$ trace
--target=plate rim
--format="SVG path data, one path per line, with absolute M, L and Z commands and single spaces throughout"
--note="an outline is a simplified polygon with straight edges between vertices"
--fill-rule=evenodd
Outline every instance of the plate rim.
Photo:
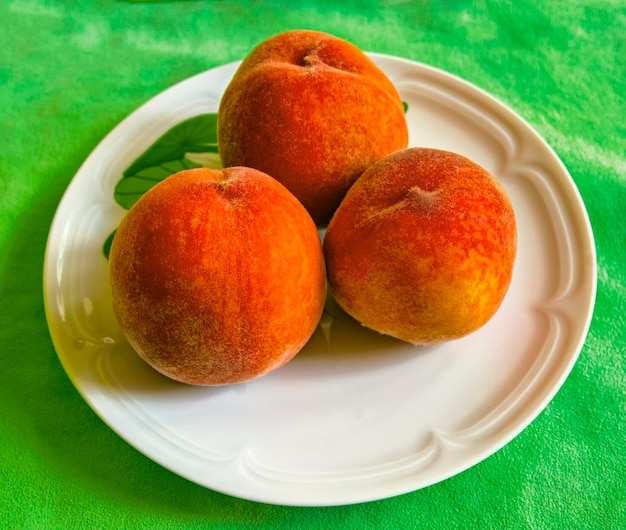
M 66 374 L 83 399 L 103 422 L 126 442 L 148 457 L 174 473 L 202 486 L 233 496 L 264 503 L 298 506 L 329 506 L 362 503 L 395 496 L 426 487 L 440 480 L 411 489 L 400 487 L 395 491 L 372 497 L 360 495 L 323 503 L 313 498 L 312 502 L 282 502 L 272 499 L 238 494 L 236 488 L 232 490 L 206 485 L 150 456 L 110 423 L 102 411 L 98 410 L 80 384 L 71 377 L 60 350 L 63 340 L 62 333 L 58 328 L 51 300 L 53 271 L 53 237 L 63 210 L 76 180 L 90 160 L 105 142 L 112 137 L 140 112 L 145 112 L 157 99 L 164 100 L 183 85 L 205 76 L 210 72 L 234 70 L 242 61 L 232 61 L 193 75 L 157 93 L 127 115 L 100 140 L 73 176 L 64 192 L 53 217 L 46 244 L 43 271 L 43 289 L 45 313 L 51 338 L 56 352 Z M 401 64 L 410 69 L 418 68 L 437 77 L 441 77 L 477 94 L 522 125 L 547 151 L 558 165 L 569 186 L 567 191 L 576 202 L 577 221 L 584 229 L 584 235 L 588 240 L 592 263 L 587 271 L 591 285 L 584 323 L 579 339 L 565 369 L 561 371 L 558 384 L 551 388 L 535 411 L 505 437 L 495 450 L 489 446 L 465 466 L 442 480 L 449 478 L 472 467 L 500 450 L 536 419 L 552 400 L 569 376 L 585 344 L 594 314 L 598 275 L 597 252 L 591 222 L 581 194 L 574 180 L 558 155 L 551 146 L 519 113 L 490 93 L 457 75 L 427 64 L 401 57 L 380 53 L 366 52 L 376 62 L 388 62 Z

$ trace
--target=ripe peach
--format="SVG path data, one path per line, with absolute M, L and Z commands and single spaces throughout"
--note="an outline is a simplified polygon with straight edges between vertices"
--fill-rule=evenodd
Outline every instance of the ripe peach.
M 459 338 L 479 329 L 495 314 L 509 288 L 515 259 L 517 239 L 516 224 L 512 205 L 501 184 L 482 167 L 458 154 L 434 149 L 412 148 L 394 153 L 370 167 L 350 189 L 327 228 L 324 245 L 329 286 L 340 306 L 362 324 L 376 331 L 416 344 L 434 343 Z
M 175 380 L 197 385 L 223 385 L 251 380 L 283 365 L 298 353 L 315 329 L 322 314 L 326 290 L 325 270 L 320 237 L 310 215 L 288 190 L 274 179 L 255 169 L 235 167 L 223 170 L 191 169 L 175 174 L 150 189 L 128 212 L 115 235 L 110 252 L 110 279 L 114 312 L 122 331 L 137 353 L 158 371 Z
M 279 34 L 261 43 L 244 59 L 223 95 L 218 112 L 218 144 L 224 166 L 241 165 L 260 169 L 283 183 L 304 205 L 318 224 L 326 224 L 348 189 L 367 167 L 384 156 L 408 146 L 408 129 L 400 96 L 388 77 L 358 48 L 345 40 L 320 32 L 294 30 Z

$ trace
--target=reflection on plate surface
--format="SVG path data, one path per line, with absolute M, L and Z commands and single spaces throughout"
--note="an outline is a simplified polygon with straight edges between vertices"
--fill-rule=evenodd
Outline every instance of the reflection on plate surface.
M 465 155 L 488 169 L 502 182 L 513 202 L 518 224 L 518 255 L 511 287 L 500 310 L 486 326 L 466 338 L 437 346 L 419 348 L 370 332 L 345 315 L 329 296 L 321 325 L 301 353 L 283 368 L 252 382 L 228 387 L 202 388 L 175 383 L 155 372 L 136 356 L 119 331 L 111 309 L 106 260 L 101 251 L 102 243 L 125 214 L 113 200 L 113 190 L 124 169 L 166 131 L 189 117 L 217 111 L 220 96 L 237 67 L 236 63 L 210 70 L 166 90 L 128 117 L 101 142 L 78 172 L 62 200 L 50 232 L 45 267 L 46 308 L 52 337 L 66 372 L 86 401 L 118 434 L 154 461 L 201 485 L 236 496 L 269 503 L 296 505 L 336 505 L 380 499 L 425 487 L 459 473 L 497 451 L 521 431 L 541 412 L 566 379 L 582 348 L 592 315 L 596 284 L 595 248 L 587 214 L 571 177 L 551 149 L 521 118 L 483 91 L 455 77 L 422 64 L 383 55 L 370 54 L 398 88 L 409 109 L 410 145 L 445 149 Z

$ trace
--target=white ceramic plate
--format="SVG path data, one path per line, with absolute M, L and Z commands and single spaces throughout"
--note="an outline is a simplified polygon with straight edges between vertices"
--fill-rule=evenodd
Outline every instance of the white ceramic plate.
M 417 348 L 366 330 L 347 317 L 330 301 L 321 325 L 303 351 L 286 366 L 253 382 L 228 387 L 202 388 L 175 383 L 156 373 L 137 357 L 121 335 L 112 312 L 102 243 L 125 213 L 113 200 L 113 190 L 124 169 L 166 131 L 188 117 L 217 111 L 220 97 L 238 64 L 230 64 L 202 73 L 166 90 L 133 113 L 104 139 L 77 173 L 60 204 L 50 232 L 45 265 L 45 302 L 52 338 L 68 376 L 91 407 L 116 432 L 145 455 L 174 472 L 208 488 L 251 500 L 288 505 L 336 505 L 380 499 L 419 489 L 455 475 L 493 454 L 523 430 L 548 404 L 569 374 L 584 343 L 593 310 L 597 275 L 595 249 L 588 216 L 571 176 L 548 145 L 514 112 L 478 88 L 437 69 L 403 59 L 370 54 L 398 88 L 409 107 L 410 144 L 454 150 L 480 163 L 500 179 L 511 197 L 518 220 L 519 250 L 511 288 L 499 312 L 484 328 L 466 338 L 435 347 Z

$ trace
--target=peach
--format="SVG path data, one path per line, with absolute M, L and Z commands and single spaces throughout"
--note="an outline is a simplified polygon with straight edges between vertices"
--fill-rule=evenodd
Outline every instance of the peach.
M 412 148 L 391 154 L 369 168 L 357 181 L 347 194 L 327 227 L 324 246 L 329 286 L 339 305 L 363 325 L 384 334 L 415 344 L 429 344 L 460 338 L 480 328 L 490 320 L 500 306 L 510 285 L 516 253 L 517 236 L 515 216 L 510 200 L 501 184 L 481 166 L 458 154 L 434 149 Z
M 322 313 L 326 290 L 325 270 L 320 237 L 310 215 L 291 193 L 276 180 L 258 170 L 234 167 L 222 170 L 201 168 L 182 171 L 155 185 L 129 210 L 119 226 L 110 251 L 110 280 L 114 313 L 122 331 L 137 353 L 155 369 L 174 380 L 196 385 L 224 385 L 252 380 L 282 366 L 296 355 L 316 328 Z
M 259 44 L 243 61 L 228 86 L 221 100 L 218 113 L 218 144 L 224 166 L 240 165 L 260 169 L 280 181 L 302 202 L 318 225 L 326 224 L 349 188 L 367 167 L 385 155 L 408 146 L 408 130 L 402 101 L 395 87 L 383 72 L 356 46 L 335 36 L 315 31 L 295 30 L 276 35 Z

